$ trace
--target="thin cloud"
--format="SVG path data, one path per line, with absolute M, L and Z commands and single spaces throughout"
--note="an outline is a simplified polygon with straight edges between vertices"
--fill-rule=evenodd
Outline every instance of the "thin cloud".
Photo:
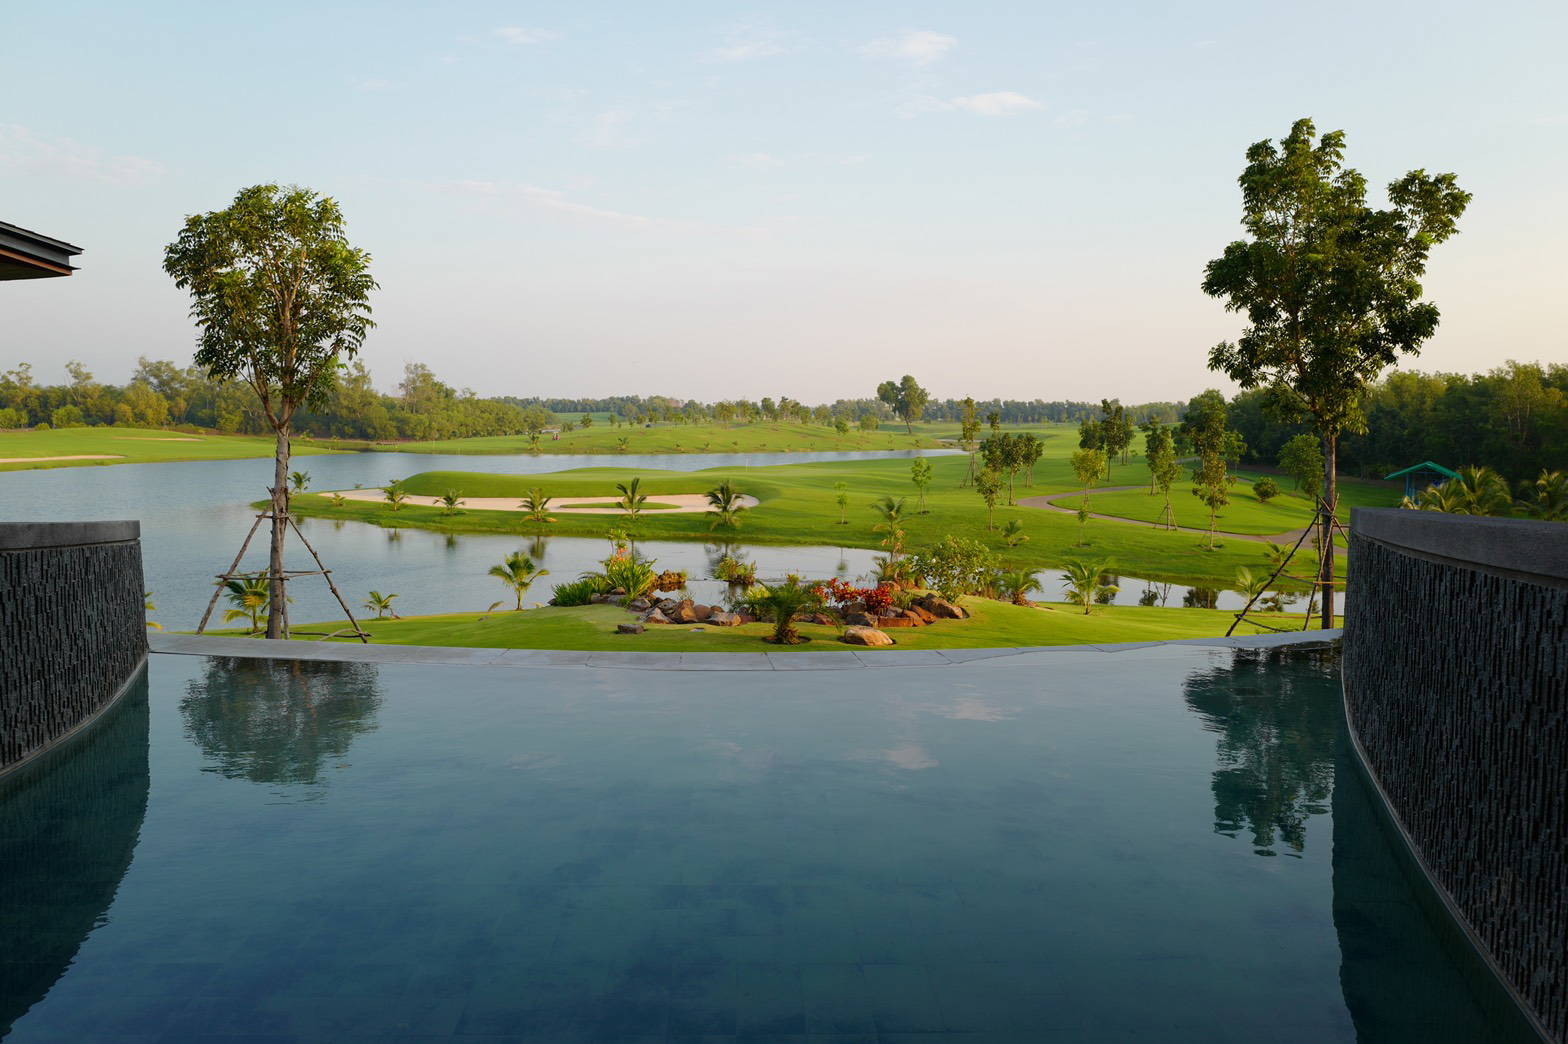
M 730 33 L 726 43 L 708 52 L 707 60 L 725 63 L 740 63 L 788 53 L 792 48 L 789 35 L 776 30 L 747 28 Z
M 997 91 L 953 98 L 951 103 L 953 107 L 988 117 L 1010 116 L 1044 107 L 1042 103 L 1019 93 L 1010 91 Z
M 861 46 L 860 53 L 869 58 L 899 60 L 922 66 L 931 64 L 944 58 L 958 43 L 956 37 L 928 30 L 906 30 L 900 33 L 875 39 Z
M 558 39 L 561 34 L 557 31 L 540 28 L 532 28 L 515 26 L 496 27 L 491 35 L 511 45 L 529 45 Z
M 771 169 L 783 165 L 783 159 L 766 152 L 753 152 L 729 157 L 730 162 L 734 165 L 748 167 L 754 169 Z
M 122 186 L 135 186 L 156 182 L 165 172 L 165 167 L 155 160 L 133 155 L 110 155 L 100 149 L 63 137 L 49 137 L 37 134 L 25 126 L 14 124 L 0 124 L 0 170 L 55 176 Z
M 657 219 L 582 203 L 568 198 L 562 191 L 529 184 L 511 183 L 469 179 L 435 183 L 431 187 L 438 191 L 463 196 L 497 200 L 515 200 L 535 208 L 565 214 L 576 217 L 631 227 L 646 227 L 663 223 Z

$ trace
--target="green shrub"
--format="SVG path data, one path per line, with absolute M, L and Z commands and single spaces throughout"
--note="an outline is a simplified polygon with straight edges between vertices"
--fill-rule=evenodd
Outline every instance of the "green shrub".
M 51 425 L 55 428 L 85 427 L 85 419 L 82 411 L 74 405 L 67 405 L 58 408 L 53 411 L 50 418 Z
M 978 540 L 953 536 L 949 534 L 926 550 L 915 556 L 912 567 L 916 574 L 923 577 L 928 585 L 949 601 L 957 602 L 962 595 L 976 592 L 989 585 L 997 567 L 995 554 Z
M 26 428 L 28 416 L 17 409 L 8 407 L 0 409 L 0 429 L 11 429 Z
M 1279 495 L 1280 490 L 1276 482 L 1272 478 L 1264 477 L 1253 483 L 1252 488 L 1259 501 L 1265 503 Z
M 587 577 L 553 586 L 551 604 L 558 606 L 577 606 L 589 604 L 595 594 L 601 593 L 598 589 L 599 585 L 596 578 Z

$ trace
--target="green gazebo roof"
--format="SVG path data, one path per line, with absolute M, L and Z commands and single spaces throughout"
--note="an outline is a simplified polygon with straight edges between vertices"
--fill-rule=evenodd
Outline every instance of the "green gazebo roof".
M 1414 473 L 1424 471 L 1436 472 L 1450 479 L 1457 478 L 1458 474 L 1450 469 L 1430 461 L 1425 461 L 1419 464 L 1414 465 L 1387 475 L 1384 480 L 1393 480 Z

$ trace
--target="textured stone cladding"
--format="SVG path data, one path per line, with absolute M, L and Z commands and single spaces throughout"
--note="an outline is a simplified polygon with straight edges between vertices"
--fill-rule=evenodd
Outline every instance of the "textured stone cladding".
M 1541 583 L 1421 555 L 1353 532 L 1350 549 L 1353 597 L 1347 599 L 1343 668 L 1348 717 L 1372 771 L 1433 876 L 1555 1041 L 1568 1041 L 1568 587 L 1544 577 Z
M 102 709 L 136 670 L 146 652 L 143 574 L 139 540 L 60 546 L 0 548 L 0 771 L 44 748 Z

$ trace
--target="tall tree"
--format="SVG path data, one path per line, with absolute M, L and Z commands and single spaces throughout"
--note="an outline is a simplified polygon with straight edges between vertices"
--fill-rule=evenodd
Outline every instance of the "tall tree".
M 1192 474 L 1194 484 L 1193 493 L 1209 508 L 1210 522 L 1207 547 L 1211 550 L 1215 547 L 1214 537 L 1219 510 L 1228 504 L 1228 489 L 1235 479 L 1229 470 L 1229 464 L 1239 459 L 1245 445 L 1239 434 L 1228 427 L 1228 406 L 1220 391 L 1211 389 L 1191 399 L 1181 427 L 1182 438 L 1194 451 L 1196 459 Z
M 966 397 L 962 403 L 960 418 L 960 445 L 969 453 L 969 467 L 965 484 L 973 482 L 975 475 L 975 457 L 976 441 L 981 427 L 975 402 L 972 397 Z
M 878 398 L 890 407 L 898 418 L 905 422 L 908 433 L 912 434 L 912 423 L 920 419 L 929 401 L 929 393 L 919 385 L 913 376 L 905 374 L 898 383 L 888 380 L 879 385 L 877 392 Z
M 274 481 L 271 490 L 270 594 L 266 637 L 281 637 L 284 608 L 283 551 L 287 520 L 290 437 L 294 415 L 303 405 L 324 403 L 343 359 L 356 355 L 372 325 L 369 297 L 377 285 L 369 272 L 370 255 L 347 242 L 342 212 L 335 201 L 306 188 L 265 184 L 242 189 L 226 209 L 188 217 L 177 239 L 165 248 L 164 270 L 193 297 L 190 313 L 201 331 L 195 361 L 216 381 L 243 380 L 255 393 L 276 437 Z
M 1404 353 L 1415 353 L 1438 327 L 1439 309 L 1422 299 L 1421 281 L 1431 248 L 1452 236 L 1471 197 L 1450 173 L 1431 175 L 1417 168 L 1387 187 L 1388 209 L 1368 206 L 1364 176 L 1344 165 L 1344 132 L 1334 131 L 1318 137 L 1311 119 L 1299 119 L 1279 144 L 1267 139 L 1250 146 L 1239 182 L 1243 197 L 1243 226 L 1249 238 L 1233 242 L 1204 269 L 1203 292 L 1224 301 L 1227 310 L 1246 313 L 1249 324 L 1237 341 L 1220 343 L 1210 351 L 1210 364 L 1245 388 L 1266 387 L 1271 408 L 1284 419 L 1308 419 L 1325 447 L 1325 492 L 1318 515 L 1322 548 L 1323 626 L 1334 623 L 1332 527 L 1337 513 L 1337 451 L 1340 434 L 1362 428 L 1360 402 L 1363 390 Z

